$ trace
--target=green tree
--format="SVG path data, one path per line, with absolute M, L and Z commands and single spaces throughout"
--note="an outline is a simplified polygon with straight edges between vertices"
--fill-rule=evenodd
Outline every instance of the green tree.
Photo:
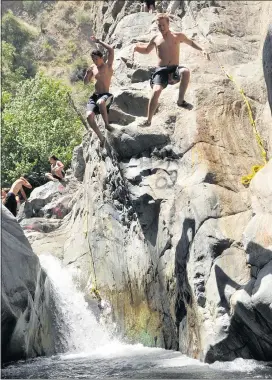
M 73 148 L 81 142 L 83 129 L 82 124 L 78 116 L 70 105 L 68 99 L 69 89 L 60 82 L 41 74 L 37 74 L 35 78 L 29 79 L 22 82 L 17 86 L 16 96 L 9 98 L 6 103 L 2 118 L 3 122 L 2 133 L 2 183 L 9 184 L 15 179 L 23 173 L 28 174 L 33 171 L 43 175 L 43 173 L 49 170 L 48 157 L 53 154 L 59 157 L 66 167 L 70 164 Z
M 36 72 L 36 68 L 34 62 L 34 53 L 32 49 L 31 42 L 35 40 L 35 35 L 32 30 L 23 23 L 10 11 L 3 16 L 2 21 L 2 50 L 5 50 L 6 59 L 10 62 L 10 66 L 13 72 L 18 69 L 22 72 L 21 73 L 25 78 L 29 77 L 34 76 Z M 5 87 L 5 81 L 4 84 Z
M 18 82 L 25 79 L 26 73 L 26 69 L 21 66 L 16 68 L 14 64 L 15 57 L 16 55 L 16 51 L 15 47 L 11 44 L 6 42 L 7 41 L 2 41 L 2 65 L 1 69 L 2 79 L 2 107 L 5 103 L 6 96 L 7 96 L 14 92 Z
M 25 26 L 10 10 L 3 16 L 2 21 L 2 39 L 15 47 L 17 52 L 21 52 L 24 47 L 32 40 L 33 40 L 34 36 L 30 29 Z

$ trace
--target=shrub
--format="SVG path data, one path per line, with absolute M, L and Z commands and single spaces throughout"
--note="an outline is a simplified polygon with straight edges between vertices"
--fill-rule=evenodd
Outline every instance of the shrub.
M 89 66 L 87 60 L 84 58 L 79 58 L 73 63 L 71 67 L 70 78 L 71 83 L 77 82 L 78 81 L 82 81 L 86 72 L 86 70 L 88 67 Z
M 82 10 L 78 10 L 76 14 L 76 21 L 79 26 L 87 24 L 91 23 L 90 22 L 90 17 L 88 13 L 86 11 Z
M 20 53 L 25 45 L 35 38 L 33 34 L 21 21 L 20 23 L 19 19 L 10 11 L 3 16 L 2 21 L 2 39 L 8 43 L 14 46 L 17 52 Z
M 48 170 L 48 157 L 52 154 L 59 156 L 66 166 L 70 164 L 73 148 L 81 142 L 82 132 L 82 124 L 78 116 L 68 102 L 68 88 L 59 81 L 49 78 L 41 74 L 37 74 L 35 78 L 26 80 L 18 84 L 17 89 L 16 96 L 7 100 L 3 115 L 2 140 L 1 144 L 2 148 L 2 182 L 6 183 L 10 183 L 19 176 L 23 172 L 28 174 L 34 171 L 41 174 Z
M 37 0 L 24 0 L 23 3 L 23 8 L 29 15 L 34 16 L 41 10 L 42 6 L 42 5 L 41 1 Z
M 27 78 L 35 75 L 36 71 L 36 66 L 33 59 L 34 55 L 32 48 L 31 42 L 34 40 L 35 36 L 30 29 L 29 29 L 14 16 L 12 12 L 8 12 L 3 16 L 2 23 L 2 48 L 5 60 L 8 64 L 10 73 L 19 70 L 22 75 L 23 72 L 23 77 Z M 5 86 L 5 79 L 4 81 L 4 88 Z
M 26 70 L 22 67 L 18 68 L 15 67 L 16 50 L 14 46 L 2 40 L 2 65 L 1 69 L 2 83 L 2 102 L 3 100 L 3 93 L 5 93 L 4 103 L 6 103 L 7 98 L 6 97 L 8 92 L 12 93 L 17 85 L 17 83 L 24 79 L 26 74 Z M 3 102 L 2 105 L 3 108 Z
M 77 46 L 75 42 L 71 41 L 69 41 L 67 45 L 67 48 L 68 52 L 73 53 L 75 53 L 77 50 Z

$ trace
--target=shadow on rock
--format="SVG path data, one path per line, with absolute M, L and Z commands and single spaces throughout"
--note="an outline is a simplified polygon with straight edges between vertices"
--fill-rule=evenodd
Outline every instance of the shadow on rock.
M 224 360 L 224 357 L 228 357 L 228 360 L 233 360 L 238 357 L 249 358 L 266 361 L 272 360 L 272 312 L 268 300 L 272 282 L 270 287 L 268 283 L 272 270 L 272 262 L 268 260 L 267 264 L 257 271 L 246 285 L 241 285 L 231 279 L 219 266 L 215 265 L 216 282 L 221 304 L 227 310 L 233 308 L 230 312 L 230 323 L 226 331 L 224 330 L 221 339 L 218 343 L 210 347 L 206 354 L 205 361 L 210 362 L 217 360 Z M 251 252 L 260 252 L 271 255 L 271 251 L 267 250 L 255 243 L 251 243 L 248 247 Z M 233 294 L 234 300 L 227 301 L 226 294 L 228 286 L 236 290 Z M 266 282 L 266 287 L 261 284 Z
M 177 291 L 175 307 L 176 321 L 178 331 L 182 320 L 186 317 L 187 313 L 188 306 L 191 306 L 192 298 L 192 291 L 191 287 L 189 283 L 187 271 L 187 265 L 189 257 L 189 251 L 190 247 L 195 235 L 195 220 L 190 218 L 186 218 L 183 223 L 183 228 L 181 236 L 176 248 L 175 263 L 175 273 L 177 280 L 176 284 L 177 288 L 176 293 Z
M 135 210 L 140 224 L 144 235 L 147 241 L 154 247 L 156 246 L 157 237 L 158 231 L 158 225 L 160 210 L 160 201 L 154 201 L 150 195 L 146 194 L 141 197 L 136 200 L 137 201 L 132 201 L 134 209 Z

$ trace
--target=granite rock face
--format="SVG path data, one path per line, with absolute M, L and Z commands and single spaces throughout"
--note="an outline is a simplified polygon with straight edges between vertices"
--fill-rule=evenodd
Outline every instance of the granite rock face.
M 272 247 L 270 183 L 267 179 L 272 173 L 270 162 L 258 172 L 248 189 L 241 184 L 241 176 L 248 174 L 252 165 L 263 164 L 258 144 L 250 123 L 246 106 L 232 81 L 225 76 L 218 62 L 223 62 L 227 72 L 234 76 L 238 86 L 243 88 L 248 97 L 269 157 L 272 145 L 271 118 L 265 84 L 269 90 L 269 70 L 265 70 L 266 84 L 262 69 L 262 49 L 272 9 L 269 2 L 255 2 L 239 4 L 232 2 L 190 2 L 191 12 L 183 2 L 157 3 L 161 7 L 171 6 L 173 28 L 181 30 L 211 51 L 212 61 L 205 61 L 197 51 L 182 45 L 182 60 L 191 69 L 191 82 L 185 99 L 193 105 L 192 111 L 177 108 L 178 85 L 168 86 L 161 95 L 159 107 L 150 128 L 143 128 L 138 125 L 146 114 L 150 92 L 148 76 L 156 64 L 155 51 L 148 55 L 135 54 L 135 61 L 131 60 L 131 41 L 148 41 L 156 30 L 152 15 L 138 12 L 133 1 L 119 1 L 91 3 L 96 16 L 94 27 L 97 33 L 116 47 L 115 74 L 113 89 L 115 101 L 109 116 L 115 131 L 106 134 L 109 145 L 105 155 L 100 149 L 96 135 L 84 136 L 79 157 L 85 175 L 75 184 L 72 208 L 55 231 L 28 231 L 33 250 L 38 253 L 50 251 L 60 257 L 66 266 L 74 266 L 80 271 L 79 284 L 87 294 L 93 286 L 112 306 L 112 320 L 116 322 L 118 332 L 133 342 L 141 342 L 147 345 L 177 349 L 188 355 L 205 361 L 230 360 L 238 357 L 272 360 L 271 313 L 272 296 L 270 290 L 272 278 L 271 263 Z
M 2 288 L 1 295 L 2 311 L 1 320 L 2 362 L 17 360 L 40 355 L 51 355 L 55 353 L 61 348 L 57 346 L 57 338 L 58 333 L 55 328 L 55 321 L 54 304 L 50 294 L 50 284 L 44 271 L 41 269 L 38 258 L 33 252 L 31 247 L 20 226 L 11 213 L 2 205 Z

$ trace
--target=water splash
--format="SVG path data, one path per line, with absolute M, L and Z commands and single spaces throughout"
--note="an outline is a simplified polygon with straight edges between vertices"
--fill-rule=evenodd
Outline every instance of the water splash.
M 72 276 L 66 268 L 62 267 L 61 263 L 57 258 L 50 255 L 39 255 L 41 265 L 49 277 L 53 290 L 56 305 L 57 305 L 60 318 L 59 328 L 67 343 L 67 351 L 71 353 L 80 352 L 90 352 L 106 344 L 110 344 L 110 338 L 106 331 L 101 327 L 92 311 L 85 300 L 83 293 L 77 291 L 73 283 Z

